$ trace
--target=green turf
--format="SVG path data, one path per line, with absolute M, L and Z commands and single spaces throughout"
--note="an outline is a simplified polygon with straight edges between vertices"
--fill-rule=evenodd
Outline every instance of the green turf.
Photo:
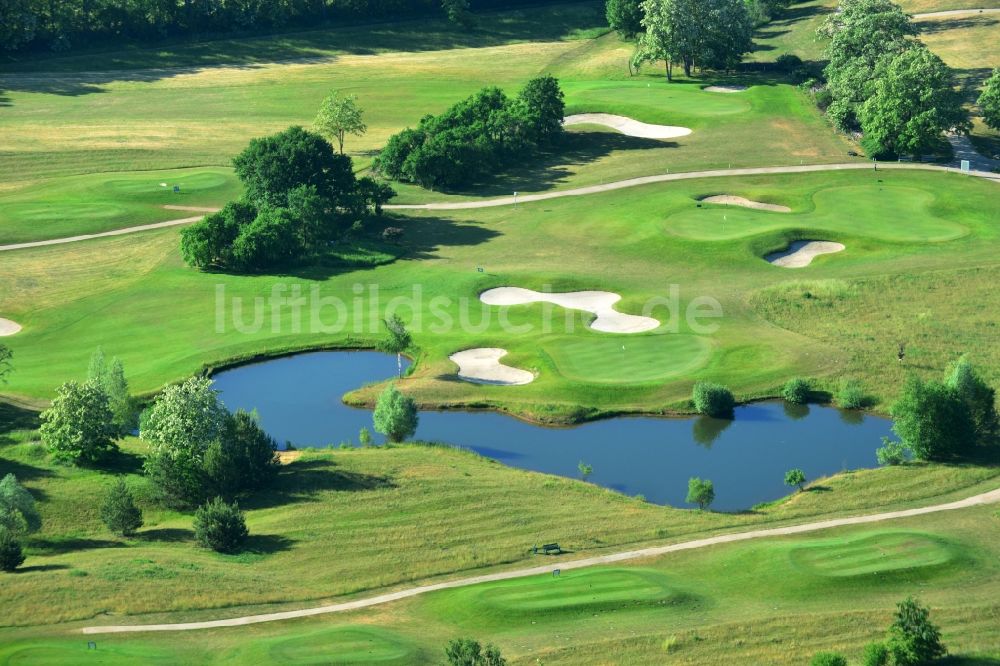
M 668 333 L 663 335 L 641 336 L 617 336 L 613 338 L 590 336 L 569 342 L 563 342 L 543 346 L 544 351 L 552 358 L 558 372 L 569 380 L 588 383 L 621 384 L 631 384 L 660 381 L 690 373 L 702 367 L 708 360 L 711 354 L 711 344 L 706 338 L 690 335 Z
M 782 229 L 798 228 L 805 239 L 812 232 L 846 233 L 894 242 L 935 242 L 952 240 L 968 233 L 968 228 L 948 218 L 949 207 L 936 205 L 934 190 L 874 183 L 821 189 L 813 197 L 814 207 L 806 213 L 785 213 L 752 209 L 736 206 L 692 203 L 666 219 L 667 232 L 698 240 L 730 240 Z
M 918 569 L 946 564 L 955 558 L 958 549 L 952 545 L 924 534 L 884 532 L 847 541 L 840 540 L 819 544 L 803 546 L 792 550 L 789 554 L 793 563 L 801 569 L 820 576 L 849 577 L 879 575 L 883 576 L 896 571 Z

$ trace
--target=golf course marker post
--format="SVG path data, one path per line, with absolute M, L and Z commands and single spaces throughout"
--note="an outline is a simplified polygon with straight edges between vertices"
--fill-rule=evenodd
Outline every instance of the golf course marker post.
M 960 169 L 962 173 L 968 174 L 970 170 L 970 160 L 960 160 Z

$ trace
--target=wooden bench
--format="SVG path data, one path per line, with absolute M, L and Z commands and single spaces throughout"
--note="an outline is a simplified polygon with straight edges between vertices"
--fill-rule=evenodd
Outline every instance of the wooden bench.
M 548 544 L 544 544 L 540 549 L 537 545 L 533 549 L 533 554 L 538 554 L 540 553 L 544 555 L 555 554 L 560 554 L 563 552 L 561 548 L 558 543 L 552 543 Z

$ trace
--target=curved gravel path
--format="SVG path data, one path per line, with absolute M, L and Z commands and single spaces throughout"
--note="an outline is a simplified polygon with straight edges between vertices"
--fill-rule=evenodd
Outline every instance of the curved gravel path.
M 1000 489 L 991 491 L 953 502 L 918 508 L 844 518 L 826 520 L 792 526 L 746 531 L 667 545 L 627 551 L 568 561 L 555 560 L 550 564 L 454 580 L 414 587 L 362 599 L 312 608 L 208 621 L 168 624 L 102 626 L 86 627 L 81 630 L 85 634 L 160 631 L 177 631 L 229 627 L 284 620 L 355 610 L 388 603 L 435 591 L 537 575 L 549 574 L 553 569 L 568 570 L 658 556 L 679 551 L 703 548 L 719 544 L 762 538 L 799 534 L 838 527 L 872 523 L 1000 502 Z

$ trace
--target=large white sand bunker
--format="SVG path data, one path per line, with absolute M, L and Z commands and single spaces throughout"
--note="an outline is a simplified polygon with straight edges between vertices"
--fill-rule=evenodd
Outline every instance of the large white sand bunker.
M 0 317 L 0 337 L 13 335 L 22 330 L 22 327 L 14 321 Z
M 826 241 L 794 241 L 787 250 L 768 255 L 764 258 L 773 265 L 788 268 L 801 268 L 809 265 L 816 256 L 844 251 L 845 247 L 842 243 Z
M 750 200 L 743 197 L 730 195 L 714 195 L 701 199 L 702 202 L 715 204 L 732 205 L 762 210 L 778 212 L 791 212 L 790 208 L 786 206 L 771 204 Z
M 523 385 L 534 381 L 534 373 L 501 364 L 498 360 L 508 353 L 505 349 L 497 348 L 475 348 L 454 353 L 448 357 L 459 366 L 458 377 L 463 380 L 474 383 L 501 385 Z
M 649 317 L 633 315 L 618 312 L 612 306 L 622 298 L 619 294 L 602 291 L 586 291 L 559 293 L 544 293 L 517 287 L 501 287 L 485 291 L 479 296 L 482 302 L 489 305 L 504 306 L 519 305 L 540 302 L 548 302 L 569 309 L 582 310 L 594 314 L 596 318 L 590 325 L 594 330 L 612 333 L 639 333 L 655 329 L 660 325 L 659 321 Z
M 709 92 L 724 93 L 736 93 L 746 91 L 748 86 L 739 85 L 714 85 L 705 87 L 704 90 Z
M 627 117 L 601 113 L 586 113 L 567 116 L 563 120 L 563 124 L 567 126 L 582 124 L 596 124 L 606 126 L 632 137 L 654 139 L 665 139 L 685 136 L 692 133 L 691 129 L 683 127 L 660 125 L 643 123 Z

